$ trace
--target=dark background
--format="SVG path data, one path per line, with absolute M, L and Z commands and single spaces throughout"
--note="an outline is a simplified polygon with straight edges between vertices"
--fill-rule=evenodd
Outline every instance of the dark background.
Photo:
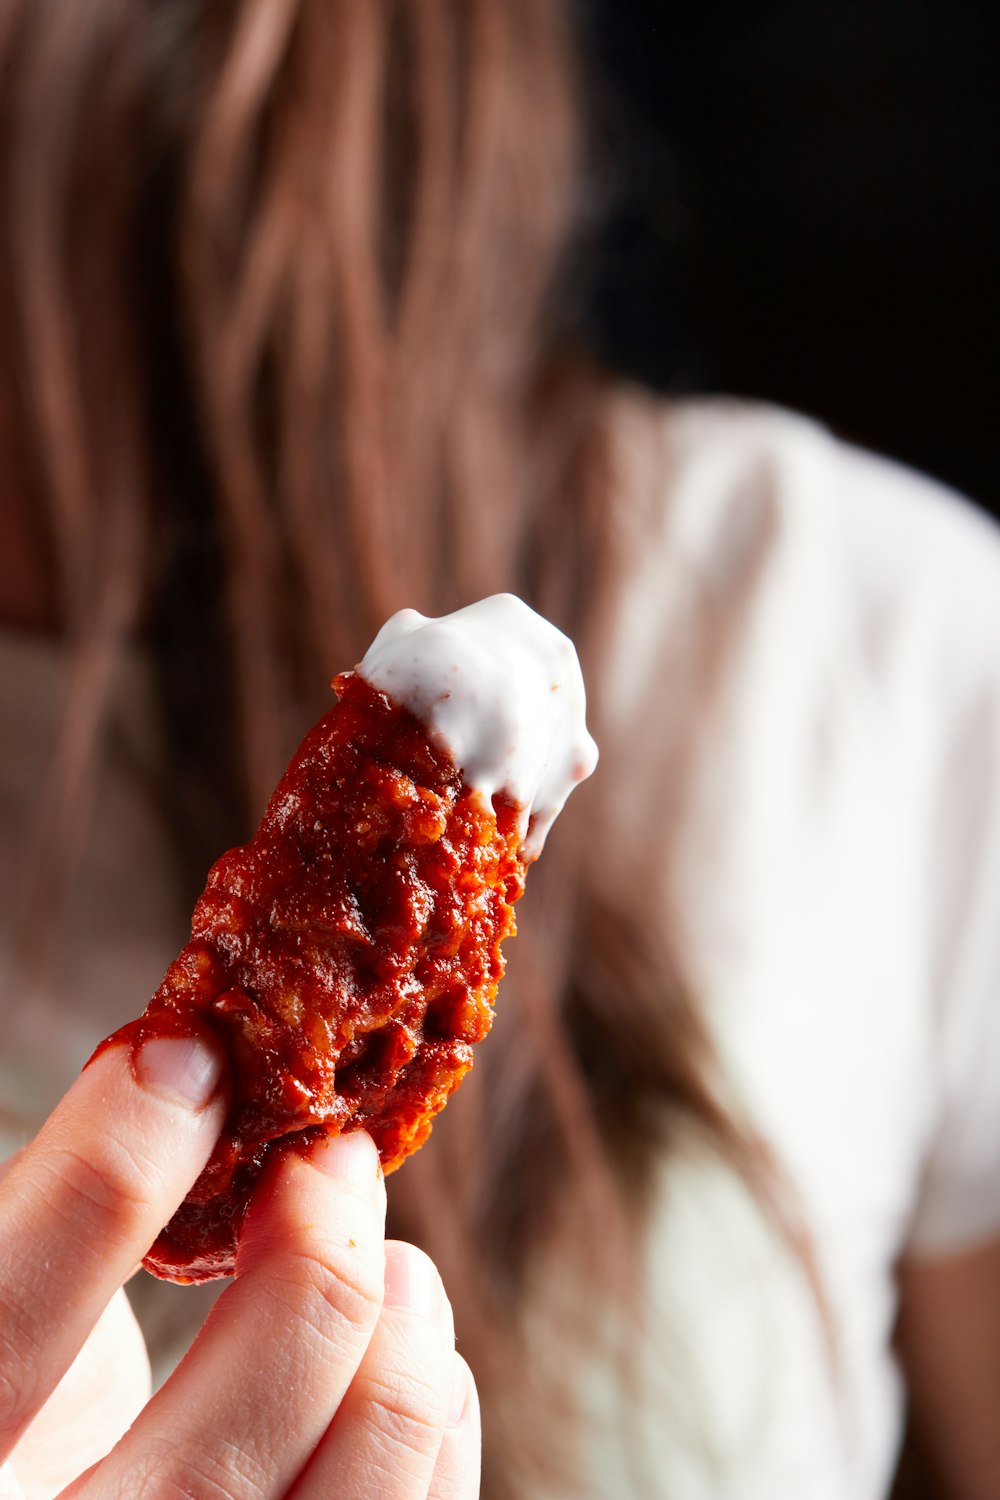
M 586 300 L 589 337 L 616 368 L 670 394 L 726 392 L 771 400 L 812 414 L 855 442 L 905 461 L 955 486 L 995 514 L 1000 513 L 1000 450 L 997 415 L 1000 242 L 1000 0 L 692 0 L 581 0 L 579 12 L 592 66 L 596 166 Z M 911 1432 L 894 1500 L 938 1500 Z
M 1000 509 L 1000 459 L 996 411 L 1000 309 L 995 283 L 1000 262 L 1000 45 L 1000 4 L 993 0 L 721 0 L 581 0 L 580 13 L 595 72 L 593 113 L 598 161 L 596 214 L 604 219 L 591 264 L 591 335 L 615 366 L 666 392 L 731 392 L 765 398 L 817 416 L 850 439 L 908 462 L 952 484 L 995 513 Z

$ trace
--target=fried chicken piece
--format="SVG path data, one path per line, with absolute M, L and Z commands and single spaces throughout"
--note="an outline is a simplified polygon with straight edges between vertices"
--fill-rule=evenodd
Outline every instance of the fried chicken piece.
M 174 1281 L 197 1282 L 233 1272 L 242 1219 L 263 1166 L 278 1152 L 305 1149 L 318 1134 L 362 1127 L 372 1135 L 388 1173 L 425 1140 L 436 1115 L 472 1064 L 472 1046 L 488 1032 L 504 963 L 500 942 L 515 930 L 513 906 L 523 892 L 525 871 L 557 809 L 551 795 L 526 801 L 518 777 L 525 764 L 509 725 L 487 711 L 486 747 L 475 751 L 468 725 L 483 714 L 480 624 L 494 629 L 497 605 L 510 630 L 510 617 L 570 643 L 508 595 L 436 622 L 405 610 L 385 627 L 360 669 L 335 679 L 338 702 L 305 737 L 276 789 L 254 838 L 219 859 L 193 912 L 191 940 L 173 962 L 143 1015 L 97 1049 L 127 1042 L 135 1052 L 150 1037 L 184 1035 L 205 1024 L 219 1036 L 229 1057 L 233 1103 L 209 1164 L 143 1261 L 148 1271 Z M 555 736 L 531 773 L 541 787 L 556 740 L 573 781 L 593 769 L 593 742 Z M 464 722 L 455 719 L 456 667 L 472 633 L 478 680 Z M 479 610 L 453 641 L 439 628 Z M 423 626 L 434 639 L 414 653 L 411 632 Z M 393 697 L 375 684 L 387 677 L 395 682 Z M 448 707 L 443 731 L 433 705 Z M 456 743 L 473 770 L 455 760 Z

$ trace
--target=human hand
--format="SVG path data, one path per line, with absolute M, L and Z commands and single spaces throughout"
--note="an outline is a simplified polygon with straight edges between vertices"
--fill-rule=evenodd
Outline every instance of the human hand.
M 193 1496 L 213 1500 L 323 1500 L 334 1493 L 369 1500 L 473 1500 L 478 1491 L 479 1407 L 470 1372 L 455 1351 L 451 1311 L 433 1262 L 412 1246 L 384 1241 L 385 1188 L 372 1141 L 361 1132 L 320 1143 L 307 1159 L 290 1155 L 262 1180 L 244 1226 L 235 1280 L 219 1298 L 192 1349 L 151 1401 L 145 1351 L 121 1287 L 210 1156 L 224 1114 L 219 1061 L 204 1043 L 160 1040 L 146 1043 L 133 1070 L 125 1048 L 112 1048 L 91 1064 L 0 1183 L 0 1462 L 0 1500 L 99 1500 Z

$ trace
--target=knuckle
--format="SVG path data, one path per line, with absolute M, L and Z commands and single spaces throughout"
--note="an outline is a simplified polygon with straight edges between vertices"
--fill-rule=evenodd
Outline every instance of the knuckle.
M 414 1453 L 422 1455 L 434 1452 L 439 1443 L 445 1418 L 445 1397 L 438 1385 L 424 1378 L 413 1369 L 394 1368 L 360 1376 L 358 1394 L 362 1400 L 365 1422 L 377 1436 L 381 1444 L 390 1448 L 394 1454 Z
M 374 1256 L 357 1247 L 346 1246 L 341 1248 L 328 1248 L 321 1254 L 295 1253 L 284 1257 L 280 1266 L 272 1270 L 269 1279 L 271 1289 L 296 1320 L 306 1321 L 328 1341 L 366 1342 L 375 1326 L 381 1306 L 383 1286 L 381 1275 Z
M 103 1242 L 110 1236 L 126 1239 L 155 1209 L 158 1185 L 153 1179 L 154 1174 L 141 1158 L 121 1147 L 109 1136 L 93 1154 L 85 1154 L 74 1146 L 65 1145 L 55 1149 L 48 1165 L 58 1185 L 49 1200 L 51 1208 L 71 1222 L 75 1233 L 81 1237 L 98 1234 Z
M 253 1461 L 250 1455 L 221 1440 L 211 1452 L 198 1446 L 182 1452 L 170 1441 L 152 1441 L 121 1477 L 115 1488 L 115 1500 L 264 1500 L 270 1493 L 270 1480 Z
M 17 1376 L 6 1371 L 0 1371 L 0 1446 L 6 1448 L 13 1444 L 20 1432 L 26 1409 L 26 1393 Z
M 145 1465 L 140 1473 L 130 1473 L 115 1492 L 115 1500 L 235 1500 L 235 1494 L 231 1486 L 221 1486 L 193 1468 L 187 1467 L 183 1473 L 164 1473 L 162 1466 Z

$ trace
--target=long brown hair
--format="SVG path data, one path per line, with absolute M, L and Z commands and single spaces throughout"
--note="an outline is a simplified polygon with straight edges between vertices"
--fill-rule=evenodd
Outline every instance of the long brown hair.
M 0 140 L 5 233 L 0 266 L 0 432 L 5 470 L 36 552 L 51 565 L 74 664 L 62 738 L 39 819 L 36 883 L 51 890 L 79 844 L 117 659 L 130 632 L 144 631 L 157 663 L 174 763 L 168 794 L 194 870 L 244 833 L 333 670 L 355 661 L 384 617 L 404 604 L 435 614 L 499 589 L 515 590 L 569 631 L 580 647 L 605 760 L 534 870 L 495 1035 L 430 1145 L 392 1184 L 396 1229 L 427 1244 L 444 1271 L 487 1406 L 487 1494 L 529 1493 L 557 1431 L 572 1438 L 571 1411 L 543 1354 L 588 1331 L 570 1318 L 525 1361 L 525 1340 L 546 1314 L 543 1267 L 554 1246 L 575 1284 L 615 1287 L 604 1299 L 626 1313 L 638 1290 L 640 1233 L 655 1167 L 681 1133 L 697 1130 L 773 1202 L 765 1155 L 719 1106 L 708 1041 L 683 976 L 673 917 L 668 845 L 691 753 L 687 716 L 710 698 L 739 609 L 739 579 L 725 601 L 698 599 L 683 654 L 664 642 L 657 658 L 672 698 L 648 703 L 644 734 L 609 711 L 622 599 L 642 544 L 642 504 L 615 457 L 616 402 L 600 374 L 567 346 L 559 293 L 571 256 L 581 161 L 579 84 L 562 6 L 555 0 L 157 0 L 8 0 L 0 26 L 5 75 Z M 764 537 L 743 558 L 744 588 L 762 562 Z M 621 820 L 624 783 L 645 816 Z M 659 424 L 637 418 L 636 441 L 651 443 Z

